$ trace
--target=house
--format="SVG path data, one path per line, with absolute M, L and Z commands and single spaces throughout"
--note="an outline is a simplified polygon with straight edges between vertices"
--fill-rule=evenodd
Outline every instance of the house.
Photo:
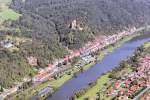
M 44 73 L 37 75 L 36 79 L 34 81 L 38 82 L 42 82 L 47 80 L 50 76 L 47 72 L 44 72 Z
M 27 57 L 27 59 L 28 63 L 32 66 L 37 66 L 37 58 L 32 56 L 31 56 Z
M 74 30 L 78 30 L 82 31 L 84 29 L 80 26 L 81 25 L 77 23 L 77 20 L 73 20 L 70 26 L 70 28 Z
M 150 57 L 149 55 L 144 57 L 143 57 L 139 59 L 139 67 L 137 67 L 137 70 L 132 72 L 123 79 L 116 80 L 114 84 L 113 91 L 112 89 L 109 93 L 110 96 L 116 92 L 114 91 L 120 91 L 115 95 L 119 95 L 117 97 L 121 100 L 121 99 L 126 98 L 126 99 L 130 97 L 131 95 L 135 95 L 135 93 L 140 91 L 142 88 L 149 87 L 150 82 L 149 78 L 150 79 L 148 75 L 148 73 L 150 69 Z M 127 91 L 129 92 L 126 92 Z
M 34 84 L 36 82 L 41 82 L 51 78 L 54 73 L 58 71 L 58 68 L 53 64 L 48 64 L 48 67 L 47 67 L 43 69 L 39 69 L 38 73 L 33 79 Z
M 48 64 L 48 67 L 45 68 L 45 71 L 50 71 L 54 69 L 52 68 L 56 67 L 52 64 Z
M 134 27 L 130 29 L 130 33 L 134 33 L 136 31 L 136 27 Z
M 42 97 L 48 94 L 53 92 L 53 89 L 51 87 L 47 87 L 38 92 L 37 96 L 40 97 Z
M 64 58 L 64 62 L 68 62 L 69 58 L 69 56 L 65 56 Z
M 13 47 L 14 46 L 12 41 L 11 41 L 3 40 L 5 41 L 1 41 L 1 45 L 5 48 L 8 48 L 6 49 Z
M 71 29 L 74 29 L 74 31 L 77 27 L 77 21 L 75 20 L 73 20 L 71 24 Z
M 13 44 L 12 43 L 8 43 L 4 45 L 5 48 L 9 48 L 13 47 Z
M 80 55 L 80 51 L 78 50 L 76 50 L 72 52 L 73 53 L 68 56 L 69 59 L 73 59 L 75 57 L 79 57 Z

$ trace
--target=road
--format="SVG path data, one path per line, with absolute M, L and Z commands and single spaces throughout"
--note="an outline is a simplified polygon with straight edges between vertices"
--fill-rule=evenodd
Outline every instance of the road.
M 147 87 L 146 89 L 142 91 L 139 95 L 138 95 L 132 100 L 139 100 L 140 97 L 149 90 L 150 90 L 150 87 Z

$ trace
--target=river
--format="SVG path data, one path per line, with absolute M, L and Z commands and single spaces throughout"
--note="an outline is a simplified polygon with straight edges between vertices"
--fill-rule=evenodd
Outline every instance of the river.
M 125 43 L 120 47 L 116 49 L 112 52 L 106 55 L 103 60 L 100 61 L 95 65 L 88 70 L 78 75 L 77 78 L 72 78 L 72 79 L 68 81 L 55 92 L 52 96 L 47 98 L 47 100 L 69 100 L 68 98 L 72 96 L 75 92 L 82 88 L 87 86 L 90 82 L 92 82 L 101 76 L 102 74 L 107 72 L 118 66 L 120 62 L 124 60 L 133 55 L 137 47 L 141 46 L 145 42 L 150 40 L 150 35 L 148 34 L 144 34 L 144 35 L 136 37 L 129 41 Z

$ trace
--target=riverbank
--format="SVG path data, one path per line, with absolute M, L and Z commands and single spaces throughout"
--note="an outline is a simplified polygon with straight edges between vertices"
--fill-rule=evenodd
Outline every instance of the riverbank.
M 26 90 L 19 93 L 13 95 L 13 97 L 10 97 L 14 100 L 18 100 L 20 98 L 28 99 L 35 95 L 36 95 L 36 93 L 44 88 L 49 87 L 47 86 L 51 86 L 55 91 L 67 81 L 74 77 L 73 73 L 79 72 L 80 70 L 76 68 L 72 69 L 71 68 L 71 73 L 69 76 L 68 72 L 70 71 L 64 72 L 67 74 L 65 74 L 56 80 L 48 81 L 44 82 L 40 84 L 38 84 L 34 86 L 27 89 Z M 85 66 L 83 66 L 87 69 L 91 67 L 94 63 L 91 63 Z
M 87 89 L 87 92 L 82 96 L 81 94 L 81 97 L 74 99 L 76 100 L 80 100 L 89 99 L 91 98 L 89 97 L 94 97 L 90 99 L 95 99 L 96 99 L 96 95 L 100 95 L 98 92 L 99 90 L 103 88 L 110 79 L 109 77 L 110 73 L 108 73 L 101 76 L 101 77 L 96 80 L 96 85 L 91 88 L 90 87 L 88 91 Z M 103 96 L 103 99 L 106 100 L 106 98 L 107 97 Z
M 138 36 L 142 34 L 140 33 L 136 34 L 131 35 L 133 36 L 127 37 L 121 40 L 116 43 L 109 46 L 104 49 L 99 51 L 98 54 L 99 55 L 96 55 L 98 59 L 96 60 L 98 61 L 102 60 L 105 56 L 106 55 L 111 52 L 115 49 L 119 47 L 124 43 L 132 39 L 133 38 Z M 64 82 L 70 79 L 71 78 L 73 77 L 66 77 L 69 75 L 66 76 L 65 74 L 63 78 L 62 76 L 60 79 L 52 81 L 51 85 L 55 87 L 55 88 L 59 88 L 60 86 L 64 84 Z M 95 63 L 93 62 L 84 66 L 83 67 L 84 71 L 85 71 L 92 67 Z M 75 68 L 74 70 L 73 68 L 73 73 L 80 71 L 78 70 L 80 69 Z
M 141 33 L 136 33 L 138 34 L 133 34 L 132 36 L 126 37 L 118 41 L 117 43 L 109 45 L 108 47 L 105 47 L 105 49 L 101 50 L 98 51 L 98 55 L 96 55 L 97 59 L 97 61 L 101 61 L 107 54 L 112 52 L 114 49 L 118 48 L 126 42 L 132 39 L 133 38 L 141 35 Z M 92 67 L 93 63 L 91 66 L 84 66 L 84 70 L 87 70 Z
M 67 74 L 65 74 L 56 80 L 44 82 L 44 83 L 37 85 L 17 94 L 14 96 L 13 95 L 14 99 L 21 98 L 19 97 L 24 98 L 29 98 L 37 93 L 37 91 L 39 91 L 44 88 L 48 86 L 51 86 L 56 90 L 61 86 L 67 81 L 71 79 L 74 75 L 72 74 L 79 71 L 80 70 L 74 67 L 74 69 L 71 69 L 71 74 L 72 75 L 68 74 L 68 70 L 66 73 Z M 99 52 L 98 60 L 104 59 L 102 58 L 108 53 L 112 51 L 116 48 L 120 46 L 125 42 L 133 38 L 134 37 L 138 36 L 140 34 L 133 34 L 132 36 L 125 38 L 122 40 L 121 40 L 114 45 L 108 46 L 108 47 L 104 49 Z M 95 63 L 91 63 L 83 67 L 84 70 L 86 70 L 93 66 L 94 64 Z
M 105 94 L 107 89 L 108 89 L 109 85 L 110 87 L 111 85 L 114 81 L 112 80 L 111 75 L 113 73 L 109 72 L 107 73 L 106 73 L 96 80 L 97 82 L 97 83 L 94 87 L 90 88 L 87 92 L 80 97 L 75 99 L 76 100 L 85 100 L 83 99 L 91 100 L 101 98 L 101 100 L 110 100 L 114 97 L 109 97 Z M 123 70 L 117 73 L 116 71 L 116 74 L 121 77 L 122 74 L 127 74 L 133 71 L 132 70 L 132 69 L 129 68 L 129 66 L 124 69 L 121 69 Z
M 97 61 L 98 61 L 102 60 L 105 56 L 106 55 L 111 52 L 115 49 L 121 46 L 121 45 L 135 37 L 139 36 L 141 33 L 137 33 L 139 34 L 133 34 L 132 36 L 128 37 L 122 39 L 116 43 L 109 46 L 104 49 L 99 51 L 97 57 Z M 60 87 L 67 81 L 73 77 L 73 74 L 72 76 L 64 75 L 64 76 L 57 80 L 52 81 L 50 84 L 54 87 L 56 88 L 54 89 L 58 89 Z M 95 63 L 91 63 L 83 67 L 84 71 L 85 71 L 92 67 Z M 76 70 L 76 68 L 73 73 L 78 71 L 80 70 Z
M 148 63 L 146 59 L 150 59 L 146 56 L 149 55 L 150 46 L 150 42 L 148 42 L 136 50 L 135 55 L 126 61 L 122 62 L 120 65 L 120 67 L 116 68 L 110 72 L 109 72 L 97 79 L 97 83 L 94 87 L 90 88 L 87 92 L 80 97 L 75 99 L 76 100 L 85 100 L 83 99 L 90 100 L 96 99 L 99 100 L 110 100 L 114 98 L 116 98 L 113 93 L 112 91 L 114 91 L 116 86 L 116 92 L 120 90 L 119 89 L 120 87 L 123 93 L 123 91 L 124 87 L 125 88 L 123 84 L 127 85 L 128 86 L 126 82 L 130 82 L 129 81 L 124 79 L 129 78 L 127 77 L 133 74 L 131 73 L 135 73 L 135 74 L 140 73 L 139 75 L 143 73 L 148 73 L 143 71 L 142 72 L 141 68 L 149 68 L 148 65 L 150 65 L 150 63 L 149 61 Z M 142 87 L 138 87 L 134 86 L 137 88 L 140 88 L 138 89 L 132 93 L 128 94 L 131 96 L 125 98 L 129 98 L 127 99 L 130 100 L 134 98 L 134 100 L 137 100 L 144 92 L 142 92 L 146 90 L 150 87 L 144 87 L 148 85 L 144 84 L 143 84 L 141 79 L 147 77 L 148 79 L 148 76 L 144 76 L 140 75 L 142 76 L 137 76 L 137 84 L 140 84 L 141 86 Z M 123 87 L 122 87 L 119 86 L 120 82 Z M 142 65 L 141 66 L 137 63 L 142 63 Z M 136 66 L 136 65 L 138 64 L 138 66 L 137 67 L 133 67 Z M 104 77 L 107 80 L 103 80 Z M 131 86 L 133 85 L 134 87 L 133 83 Z M 142 61 L 141 59 L 142 56 Z M 145 60 L 146 62 L 144 62 Z M 137 71 L 138 69 L 138 73 Z M 136 77 L 135 75 L 134 77 Z M 148 80 L 147 78 L 146 80 Z M 135 71 L 136 69 L 136 72 Z M 125 77 L 127 78 L 124 78 Z M 142 78 L 139 78 L 140 77 Z M 128 91 L 129 93 L 129 90 Z

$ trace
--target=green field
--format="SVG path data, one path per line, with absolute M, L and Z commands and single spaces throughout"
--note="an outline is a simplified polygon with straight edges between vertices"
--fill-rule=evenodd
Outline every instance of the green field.
M 0 18 L 2 18 L 2 20 L 9 20 L 7 19 L 13 20 L 17 20 L 19 18 L 20 14 L 17 13 L 11 9 L 7 9 L 1 12 L 0 13 Z
M 16 12 L 9 8 L 9 2 L 10 4 L 11 0 L 0 0 L 0 22 L 2 22 L 9 19 L 12 20 L 17 20 L 19 17 L 20 16 L 22 15 L 17 13 Z
M 10 0 L 0 0 L 0 3 L 10 3 L 12 1 Z
M 144 44 L 145 49 L 146 48 L 150 47 L 150 42 L 148 42 Z
M 97 92 L 99 92 L 99 90 L 103 88 L 105 83 L 107 83 L 108 80 L 109 82 L 109 77 L 108 79 L 109 73 L 107 73 L 107 74 L 100 77 L 97 81 L 96 87 L 95 85 L 93 88 L 92 88 L 87 92 L 86 93 L 86 94 L 82 96 L 83 97 L 76 99 L 79 100 L 85 100 L 83 99 L 89 97 L 93 97 L 94 98 L 95 97 Z M 92 98 L 90 99 L 94 100 Z

